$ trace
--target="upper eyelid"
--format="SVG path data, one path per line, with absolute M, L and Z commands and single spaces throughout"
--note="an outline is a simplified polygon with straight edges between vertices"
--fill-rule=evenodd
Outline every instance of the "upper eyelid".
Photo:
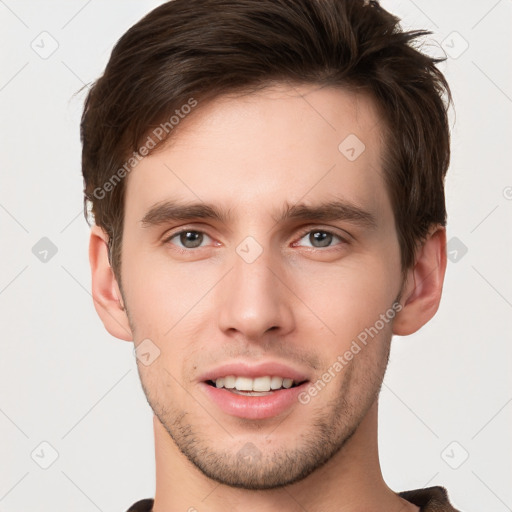
M 187 227 L 179 226 L 181 227 L 176 227 L 165 231 L 162 236 L 163 239 L 168 239 L 180 234 L 184 232 L 189 232 L 187 231 L 202 233 L 207 235 L 210 236 L 207 231 L 206 228 L 196 227 Z
M 349 238 L 353 238 L 350 234 L 344 230 L 332 228 L 312 227 L 307 227 L 300 231 L 300 239 L 307 234 L 313 232 L 318 231 L 328 233 L 338 237 L 342 239 Z M 337 231 L 342 231 L 343 233 L 342 235 Z
M 211 237 L 206 231 L 199 229 L 188 228 L 184 228 L 172 233 L 168 234 L 167 233 L 163 235 L 163 242 L 167 242 L 179 235 L 183 233 L 189 232 L 193 232 L 200 233 L 207 236 L 211 239 L 212 239 L 212 235 Z

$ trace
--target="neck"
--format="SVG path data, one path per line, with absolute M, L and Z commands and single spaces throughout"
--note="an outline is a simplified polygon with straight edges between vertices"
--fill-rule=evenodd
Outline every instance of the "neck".
M 156 466 L 156 488 L 153 512 L 194 511 L 222 512 L 229 510 L 240 512 L 274 512 L 277 508 L 281 512 L 317 512 L 352 512 L 363 510 L 384 511 L 397 510 L 401 512 L 418 511 L 418 507 L 402 499 L 387 486 L 382 477 L 378 454 L 377 428 L 378 402 L 375 401 L 355 432 L 338 453 L 323 466 L 301 481 L 283 488 L 261 491 L 251 491 L 229 487 L 211 480 L 205 476 L 181 454 L 167 432 L 155 416 L 154 423 Z

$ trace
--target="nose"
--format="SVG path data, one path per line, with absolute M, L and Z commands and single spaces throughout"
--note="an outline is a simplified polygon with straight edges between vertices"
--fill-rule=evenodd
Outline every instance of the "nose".
M 281 337 L 295 328 L 292 304 L 294 297 L 293 293 L 288 286 L 283 262 L 278 261 L 277 256 L 273 256 L 266 248 L 254 261 L 246 260 L 236 252 L 233 258 L 233 267 L 224 280 L 221 287 L 221 306 L 218 319 L 220 329 L 227 334 L 239 333 L 244 339 L 255 341 L 265 341 L 268 337 L 268 332 Z

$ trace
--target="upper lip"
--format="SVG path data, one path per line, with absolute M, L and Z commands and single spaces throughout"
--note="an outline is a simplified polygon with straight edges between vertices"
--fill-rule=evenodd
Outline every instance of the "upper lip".
M 237 376 L 253 378 L 268 376 L 276 376 L 291 379 L 297 383 L 309 380 L 306 374 L 283 363 L 271 361 L 257 364 L 252 364 L 248 362 L 238 362 L 226 363 L 216 367 L 206 372 L 199 377 L 199 381 L 215 381 L 216 379 L 232 375 Z

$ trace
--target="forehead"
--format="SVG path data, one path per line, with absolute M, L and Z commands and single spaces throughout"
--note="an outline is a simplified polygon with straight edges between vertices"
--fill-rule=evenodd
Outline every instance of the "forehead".
M 272 215 L 281 210 L 283 204 L 303 203 L 341 199 L 371 210 L 379 217 L 390 216 L 391 210 L 381 170 L 382 137 L 381 122 L 373 102 L 366 96 L 338 88 L 301 85 L 281 85 L 244 95 L 224 95 L 205 105 L 200 105 L 188 116 L 184 117 L 164 148 L 144 158 L 129 174 L 126 195 L 126 216 L 141 219 L 148 208 L 169 198 L 222 204 L 237 212 L 237 218 L 256 219 L 255 215 Z

